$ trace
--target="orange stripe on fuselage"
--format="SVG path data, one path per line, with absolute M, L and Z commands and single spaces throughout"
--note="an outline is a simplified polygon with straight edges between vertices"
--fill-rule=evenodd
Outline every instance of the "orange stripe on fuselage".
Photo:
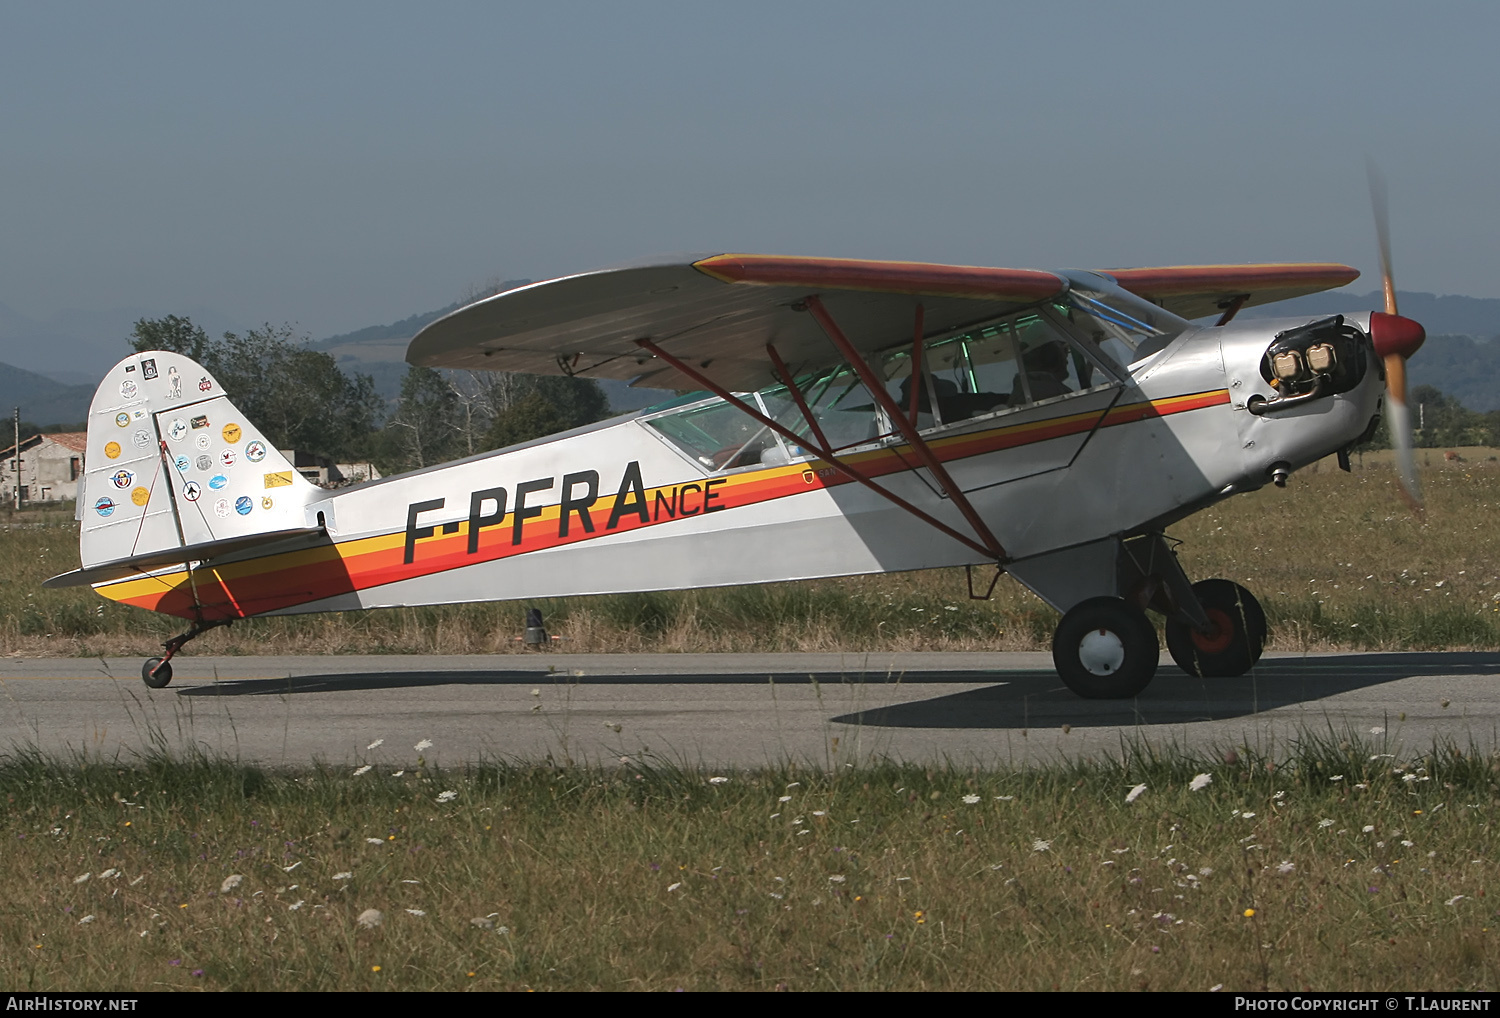
M 543 506 L 541 515 L 523 521 L 520 543 L 515 543 L 513 521 L 480 529 L 477 552 L 469 554 L 467 527 L 415 540 L 413 562 L 405 562 L 405 530 L 198 570 L 196 597 L 187 570 L 96 586 L 100 594 L 123 603 L 183 617 L 240 618 L 458 568 L 714 512 L 733 509 L 852 482 L 834 467 L 815 459 L 804 463 L 645 488 L 645 514 L 627 509 L 611 529 L 606 524 L 619 495 L 600 496 L 588 509 L 595 529 L 585 530 L 576 512 L 571 514 L 569 535 L 560 534 L 559 505 Z M 1221 389 L 1005 426 L 931 441 L 931 447 L 941 461 L 949 462 L 1081 433 L 1228 403 L 1228 390 Z M 845 461 L 873 478 L 916 467 L 909 446 L 896 446 L 854 454 Z

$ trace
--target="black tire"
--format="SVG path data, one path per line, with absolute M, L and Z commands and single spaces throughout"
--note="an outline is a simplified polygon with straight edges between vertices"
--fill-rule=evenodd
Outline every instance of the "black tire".
M 1191 675 L 1207 678 L 1228 678 L 1242 676 L 1255 665 L 1263 652 L 1268 630 L 1263 610 L 1254 596 L 1243 586 L 1227 579 L 1206 579 L 1192 585 L 1192 589 L 1215 627 L 1213 632 L 1204 635 L 1185 622 L 1169 619 L 1164 627 L 1168 649 L 1175 663 Z
M 1156 671 L 1160 648 L 1155 629 L 1144 613 L 1129 606 L 1119 597 L 1096 597 L 1080 603 L 1065 614 L 1054 633 L 1053 656 L 1056 669 L 1064 684 L 1081 697 L 1092 699 L 1122 699 L 1134 697 L 1148 685 Z
M 142 666 L 142 679 L 149 688 L 165 688 L 172 679 L 172 668 L 169 662 L 164 662 L 162 658 L 149 658 Z

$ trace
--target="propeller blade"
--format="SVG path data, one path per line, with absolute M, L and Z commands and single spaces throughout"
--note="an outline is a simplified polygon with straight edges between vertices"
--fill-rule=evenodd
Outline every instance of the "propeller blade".
M 1388 391 L 1386 400 L 1387 420 L 1401 491 L 1410 507 L 1420 516 L 1422 512 L 1422 497 L 1418 480 L 1413 443 L 1411 415 L 1407 401 L 1405 359 L 1399 354 L 1390 354 L 1384 358 Z
M 1385 181 L 1373 159 L 1367 156 L 1366 164 L 1371 203 L 1375 221 L 1386 315 L 1398 315 L 1397 301 L 1392 268 L 1387 197 Z

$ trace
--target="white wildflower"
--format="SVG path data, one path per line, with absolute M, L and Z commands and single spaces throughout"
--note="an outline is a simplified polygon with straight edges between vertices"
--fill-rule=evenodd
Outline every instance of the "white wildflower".
M 1385 733 L 1386 729 L 1382 726 L 1375 726 L 1370 729 L 1370 734 L 1375 735 L 1380 735 Z
M 119 869 L 111 868 L 101 872 L 98 876 L 99 879 L 106 879 L 115 878 L 121 875 Z
M 457 798 L 458 794 L 455 790 L 447 790 L 440 793 L 437 797 L 437 801 L 440 803 L 444 803 L 449 802 Z
M 1362 833 L 1372 833 L 1375 829 L 1373 825 L 1365 825 L 1362 829 Z
M 993 798 L 997 801 L 1014 801 L 1015 796 L 1011 795 L 1002 795 L 1000 796 L 996 796 Z
M 1321 828 L 1327 828 L 1333 826 L 1334 822 L 1331 818 L 1325 818 L 1320 820 L 1318 826 Z
M 404 769 L 392 773 L 391 777 L 398 778 L 404 775 Z
M 776 800 L 780 803 L 785 803 L 791 801 L 792 796 L 788 795 L 784 795 L 780 797 Z
M 962 797 L 962 801 L 966 804 L 971 805 L 979 803 L 981 801 L 981 797 L 977 794 L 967 794 Z
M 1050 850 L 1052 844 L 1052 840 L 1034 839 L 1032 843 L 1032 848 L 1034 852 L 1044 852 Z
M 730 779 L 727 777 L 719 776 L 715 776 L 708 779 L 708 783 L 714 785 L 721 785 L 727 783 Z
M 496 928 L 496 933 L 500 935 L 509 935 L 511 931 L 508 926 L 501 925 Z
M 378 845 L 382 845 L 386 843 L 381 839 L 372 837 L 368 837 L 365 839 L 368 844 Z
M 1214 871 L 1212 867 L 1205 866 L 1200 868 L 1199 875 L 1206 878 L 1212 875 Z
M 424 910 L 418 909 L 408 908 L 404 910 L 409 914 L 415 917 L 424 917 L 428 914 Z
M 424 738 L 413 747 L 415 751 L 422 752 L 430 748 L 434 745 L 432 741 Z
M 332 879 L 337 880 L 347 880 L 352 879 L 353 875 L 352 871 L 343 871 L 333 875 Z
M 418 879 L 403 879 L 401 882 L 405 884 L 417 885 L 422 882 Z
M 367 751 L 376 749 L 383 744 L 384 740 L 383 738 L 377 738 L 371 743 L 367 745 Z
M 354 769 L 352 776 L 360 776 L 372 770 L 372 765 L 365 764 L 355 770 Z
M 1189 789 L 1196 792 L 1208 786 L 1212 781 L 1211 775 L 1206 773 L 1199 773 L 1189 782 Z
M 1330 782 L 1338 782 L 1344 780 L 1345 775 L 1344 777 L 1344 774 L 1334 775 L 1330 777 Z
M 243 875 L 237 874 L 231 874 L 225 878 L 221 885 L 220 893 L 227 894 L 240 886 L 243 880 Z
M 1242 818 L 1248 819 L 1254 818 L 1257 814 L 1254 812 L 1245 812 L 1241 814 Z
M 1407 840 L 1403 839 L 1400 843 L 1403 847 L 1408 848 L 1414 847 L 1414 842 Z
M 90 880 L 92 873 L 84 873 L 74 878 L 73 883 L 76 885 L 82 884 Z
M 668 886 L 667 890 L 668 894 L 677 890 L 682 886 L 682 882 L 678 881 Z
M 799 781 L 795 781 L 787 784 L 784 788 L 788 790 L 796 787 L 800 787 L 802 783 Z
M 82 925 L 94 922 L 97 916 L 91 914 L 83 917 L 78 921 L 78 925 Z
M 819 810 L 812 811 L 812 815 L 817 817 L 826 816 L 828 812 Z
M 1277 867 L 1278 874 L 1285 875 L 1295 871 L 1295 865 L 1289 861 L 1282 861 Z
M 1208 992 L 1217 992 L 1222 990 L 1224 983 L 1218 983 L 1210 988 Z
M 1463 900 L 1466 896 L 1460 894 L 1454 896 L 1446 901 L 1445 904 L 1449 906 L 1455 905 L 1458 901 Z
M 372 929 L 381 925 L 384 918 L 383 913 L 376 909 L 371 908 L 363 911 L 357 918 L 356 922 L 361 928 Z
M 1125 800 L 1127 804 L 1132 803 L 1146 791 L 1147 785 L 1143 783 L 1134 786 L 1126 795 Z
M 495 924 L 492 919 L 485 917 L 475 917 L 470 920 L 470 924 L 480 929 L 489 930 L 494 929 Z
M 289 873 L 300 866 L 302 863 L 300 860 L 290 865 L 283 868 L 284 872 Z
M 845 875 L 838 874 L 828 876 L 829 881 L 833 883 L 844 883 L 846 879 Z
M 298 901 L 288 906 L 288 911 L 296 911 L 301 909 L 305 903 L 305 900 L 298 899 Z

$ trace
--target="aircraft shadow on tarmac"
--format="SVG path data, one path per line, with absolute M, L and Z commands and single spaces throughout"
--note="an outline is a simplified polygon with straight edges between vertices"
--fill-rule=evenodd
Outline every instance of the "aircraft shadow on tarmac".
M 877 727 L 958 729 L 965 728 L 1036 728 L 1068 723 L 1074 727 L 1144 725 L 1232 719 L 1290 705 L 1307 703 L 1416 676 L 1500 674 L 1500 655 L 1493 653 L 1427 653 L 1417 652 L 1268 659 L 1247 675 L 1233 679 L 1201 679 L 1164 665 L 1145 692 L 1134 700 L 1084 701 L 1069 693 L 1054 673 L 1040 673 L 1042 680 L 1007 681 L 977 689 L 834 717 L 833 722 Z
M 573 675 L 531 669 L 362 672 L 298 676 L 274 679 L 236 679 L 179 688 L 179 696 L 277 696 L 463 685 L 497 686 L 565 684 L 596 685 L 794 685 L 816 681 L 826 687 L 860 685 L 875 688 L 932 683 L 974 683 L 976 689 L 835 716 L 833 722 L 871 727 L 956 729 L 1030 728 L 1066 723 L 1075 726 L 1111 726 L 1233 719 L 1284 706 L 1308 702 L 1416 676 L 1500 674 L 1500 654 L 1411 652 L 1268 659 L 1247 675 L 1236 679 L 1198 679 L 1170 666 L 1163 666 L 1148 689 L 1136 700 L 1086 701 L 1069 692 L 1051 670 L 975 671 L 908 671 L 904 673 L 812 672 L 798 673 Z

